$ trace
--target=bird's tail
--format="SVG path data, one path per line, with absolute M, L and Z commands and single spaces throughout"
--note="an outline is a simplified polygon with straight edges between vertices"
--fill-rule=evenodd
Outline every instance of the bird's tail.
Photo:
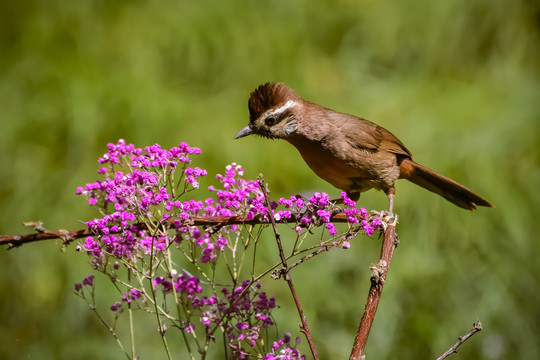
M 428 190 L 438 194 L 458 206 L 470 210 L 475 210 L 477 206 L 495 207 L 491 203 L 469 189 L 453 180 L 435 172 L 421 165 L 416 163 L 410 159 L 404 159 L 400 165 L 401 178 L 405 178 L 410 181 Z

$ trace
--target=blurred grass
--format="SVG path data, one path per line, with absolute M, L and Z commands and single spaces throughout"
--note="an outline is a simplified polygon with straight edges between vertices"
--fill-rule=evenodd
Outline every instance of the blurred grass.
M 204 150 L 197 164 L 214 174 L 233 161 L 241 163 L 251 179 L 263 171 L 275 197 L 316 190 L 339 193 L 310 172 L 294 149 L 286 143 L 253 138 L 231 141 L 235 133 L 247 123 L 247 97 L 258 84 L 272 80 L 285 82 L 306 98 L 337 110 L 363 116 L 390 129 L 408 146 L 417 161 L 460 181 L 492 201 L 498 208 L 468 213 L 409 183 L 398 183 L 397 206 L 401 244 L 397 250 L 367 350 L 376 359 L 436 358 L 479 318 L 486 329 L 463 346 L 459 359 L 539 358 L 539 241 L 534 225 L 540 200 L 540 158 L 539 5 L 532 1 L 359 1 L 134 1 L 36 1 L 0 3 L 0 208 L 0 234 L 22 233 L 21 221 L 42 220 L 48 228 L 81 228 L 81 222 L 95 215 L 73 191 L 77 186 L 96 179 L 96 160 L 105 150 L 105 144 L 122 138 L 141 147 L 157 142 L 168 148 L 183 140 Z M 85 257 L 70 247 L 63 254 L 52 241 L 0 253 L 3 272 L 0 278 L 0 358 L 81 359 L 89 358 L 116 359 L 123 356 L 110 337 L 81 301 L 67 291 L 90 272 Z M 377 259 L 379 241 L 359 237 L 350 251 L 326 253 L 293 273 L 323 359 L 347 358 L 369 286 L 369 265 Z M 281 332 L 296 330 L 298 321 L 282 283 L 269 283 L 269 292 L 276 293 L 282 307 L 277 313 Z M 145 358 L 162 358 L 156 333 L 141 334 Z M 387 206 L 382 193 L 370 192 L 362 196 L 361 204 L 370 210 Z

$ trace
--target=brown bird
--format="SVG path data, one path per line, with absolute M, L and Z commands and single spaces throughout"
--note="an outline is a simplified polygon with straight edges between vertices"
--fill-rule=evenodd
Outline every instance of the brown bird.
M 373 188 L 384 191 L 389 199 L 389 211 L 393 211 L 394 186 L 397 179 L 404 178 L 428 190 L 438 194 L 463 209 L 474 210 L 478 206 L 494 207 L 491 203 L 464 186 L 413 161 L 411 153 L 396 136 L 382 127 L 365 119 L 331 110 L 303 99 L 282 83 L 265 83 L 254 90 L 248 102 L 250 117 L 249 125 L 242 129 L 234 138 L 236 139 L 254 134 L 271 139 L 283 139 L 295 146 L 309 167 L 320 177 L 336 187 L 345 191 L 350 199 L 358 200 L 360 193 Z

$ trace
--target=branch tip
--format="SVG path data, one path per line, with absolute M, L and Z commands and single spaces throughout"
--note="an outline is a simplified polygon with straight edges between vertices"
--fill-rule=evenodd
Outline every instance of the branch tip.
M 49 231 L 43 226 L 43 222 L 41 221 L 32 221 L 28 222 L 22 222 L 23 226 L 27 227 L 32 228 L 37 232 L 39 233 L 43 233 Z
M 459 346 L 460 346 L 466 341 L 473 335 L 478 332 L 482 330 L 482 324 L 480 320 L 477 320 L 473 325 L 472 329 L 466 334 L 458 337 L 458 341 L 437 359 L 438 360 L 442 360 L 446 358 L 450 355 L 456 353 Z

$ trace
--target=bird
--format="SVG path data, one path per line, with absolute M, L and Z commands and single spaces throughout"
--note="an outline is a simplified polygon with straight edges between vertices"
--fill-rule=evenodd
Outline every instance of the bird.
M 475 210 L 477 206 L 494 207 L 491 203 L 469 189 L 455 181 L 413 161 L 411 153 L 396 136 L 384 128 L 366 119 L 332 110 L 303 99 L 293 90 L 282 83 L 268 82 L 257 87 L 251 94 L 248 102 L 249 114 L 249 124 L 235 135 L 234 140 L 253 134 L 264 138 L 285 140 L 295 147 L 309 167 L 320 177 L 335 187 L 344 191 L 351 200 L 357 201 L 362 192 L 372 189 L 382 190 L 387 196 L 389 201 L 389 213 L 393 212 L 395 189 L 395 184 L 398 179 L 405 179 L 441 196 L 459 207 L 470 210 Z

